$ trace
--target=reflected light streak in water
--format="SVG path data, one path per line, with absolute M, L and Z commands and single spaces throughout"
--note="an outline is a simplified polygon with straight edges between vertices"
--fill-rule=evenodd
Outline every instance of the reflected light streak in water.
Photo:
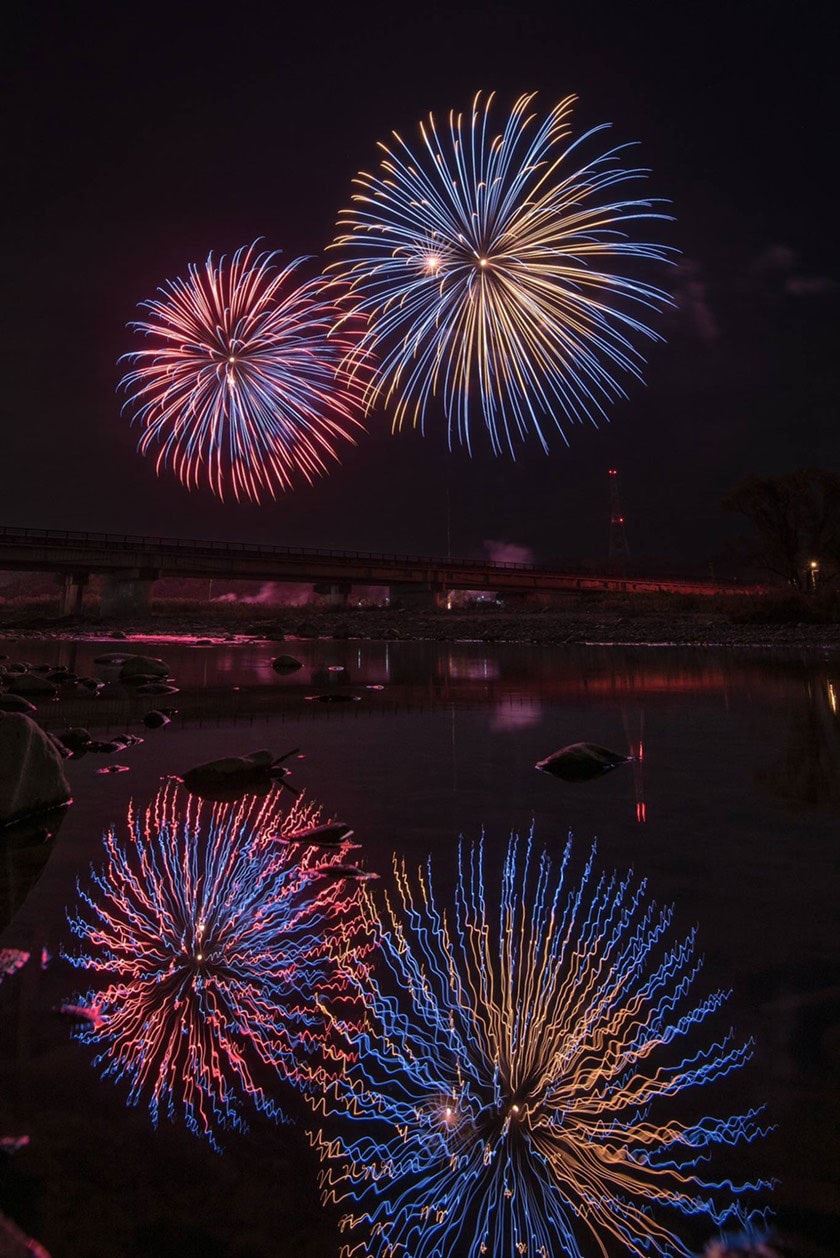
M 310 1137 L 322 1157 L 322 1196 L 347 1208 L 341 1227 L 365 1231 L 365 1240 L 349 1239 L 342 1254 L 413 1258 L 581 1254 L 689 1255 L 688 1243 L 672 1230 L 682 1216 L 696 1216 L 708 1226 L 750 1219 L 749 1195 L 770 1188 L 766 1181 L 736 1183 L 713 1174 L 708 1163 L 715 1146 L 750 1142 L 761 1133 L 759 1109 L 728 1118 L 704 1117 L 695 1100 L 687 1123 L 682 1097 L 734 1072 L 751 1057 L 751 1042 L 740 1044 L 730 1031 L 697 1045 L 695 1032 L 726 1000 L 727 992 L 691 995 L 703 963 L 695 954 L 695 931 L 676 943 L 668 939 L 673 910 L 648 900 L 644 880 L 594 873 L 594 849 L 577 884 L 570 878 L 571 841 L 559 866 L 535 847 L 532 834 L 525 842 L 513 835 L 504 858 L 498 904 L 485 878 L 485 844 L 460 844 L 454 904 L 434 892 L 430 863 L 414 875 L 395 857 L 396 894 L 363 894 L 382 963 L 358 985 L 369 985 L 367 1026 L 361 1037 L 348 1028 L 348 1043 L 359 1054 L 314 1107 L 324 1115 L 324 1129 Z
M 357 886 L 317 875 L 314 868 L 342 860 L 342 849 L 327 853 L 271 840 L 268 835 L 293 833 L 319 821 L 319 807 L 299 800 L 283 813 L 279 794 L 209 807 L 167 785 L 142 814 L 129 804 L 125 838 L 113 827 L 104 835 L 105 865 L 92 871 L 88 885 L 76 884 L 82 904 L 67 920 L 86 950 L 66 957 L 73 965 L 105 976 L 105 988 L 85 994 L 80 1003 L 97 1011 L 98 1020 L 78 1030 L 79 1038 L 99 1049 L 95 1062 L 105 1076 L 128 1081 L 130 1105 L 147 1102 L 153 1120 L 183 1118 L 188 1128 L 218 1148 L 221 1129 L 246 1130 L 242 1099 L 279 1121 L 284 1112 L 268 1089 L 278 1078 L 294 1084 L 322 1084 L 344 1061 L 347 1049 L 332 1043 L 319 1002 L 326 992 L 342 1007 L 337 958 L 353 943 L 355 917 L 348 914 Z
M 536 726 L 542 720 L 544 709 L 540 702 L 522 695 L 513 695 L 504 701 L 497 704 L 490 725 L 491 732 L 506 732 L 522 730 Z

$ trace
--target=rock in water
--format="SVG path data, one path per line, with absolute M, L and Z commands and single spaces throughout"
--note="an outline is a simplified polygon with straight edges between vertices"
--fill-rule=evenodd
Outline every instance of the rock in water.
M 162 678 L 168 676 L 168 666 L 159 658 L 137 655 L 127 657 L 121 667 L 120 678 L 122 680 L 141 674 L 145 676 Z
M 37 707 L 22 696 L 10 694 L 0 694 L 0 711 L 11 712 L 22 712 L 31 715 L 37 711 Z
M 62 759 L 49 736 L 27 715 L 15 713 L 0 713 L 0 826 L 67 804 L 72 796 L 63 768 Z
M 537 763 L 536 768 L 562 780 L 573 782 L 584 781 L 599 777 L 623 763 L 629 762 L 629 757 L 595 744 L 581 742 L 566 746 L 545 759 Z
M 291 833 L 272 836 L 286 843 L 320 847 L 353 848 L 360 846 L 349 843 L 355 831 L 347 823 L 339 821 L 309 827 Z
M 57 688 L 55 684 L 41 675 L 30 673 L 22 673 L 14 677 L 8 684 L 7 688 L 10 694 L 25 696 L 35 695 L 54 697 L 57 693 Z
M 82 727 L 70 727 L 57 735 L 58 740 L 73 753 L 77 753 L 87 748 L 92 743 L 92 737 L 89 731 Z
M 142 719 L 144 725 L 148 728 L 161 728 L 169 724 L 171 718 L 160 710 L 151 710 L 144 715 Z
M 241 757 L 228 757 L 196 766 L 183 774 L 182 781 L 187 789 L 206 798 L 227 798 L 250 791 L 265 792 L 273 785 L 286 785 L 283 780 L 288 771 L 282 767 L 282 762 L 298 750 L 294 750 L 276 759 L 270 751 L 260 750 Z
M 302 666 L 302 662 L 291 655 L 283 654 L 275 658 L 272 663 L 272 668 L 278 672 L 291 672 L 299 670 Z

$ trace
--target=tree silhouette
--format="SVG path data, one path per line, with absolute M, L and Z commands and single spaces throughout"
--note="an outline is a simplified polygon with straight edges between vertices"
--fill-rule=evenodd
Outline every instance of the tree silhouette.
M 733 489 L 723 501 L 723 508 L 741 513 L 751 521 L 758 533 L 761 558 L 765 567 L 778 575 L 797 590 L 805 592 L 835 576 L 840 558 L 840 477 L 823 469 L 802 468 L 778 477 L 765 478 L 750 476 Z

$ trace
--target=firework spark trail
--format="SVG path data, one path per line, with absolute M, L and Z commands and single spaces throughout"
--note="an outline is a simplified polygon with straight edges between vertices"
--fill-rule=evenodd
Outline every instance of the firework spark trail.
M 128 395 L 125 405 L 144 426 L 138 447 L 144 453 L 157 446 L 156 470 L 169 466 L 189 489 L 206 484 L 221 499 L 230 490 L 238 502 L 289 489 L 298 474 L 308 482 L 328 470 L 327 459 L 337 459 L 336 442 L 354 442 L 353 431 L 359 430 L 365 368 L 356 356 L 357 326 L 352 320 L 336 330 L 335 289 L 328 297 L 324 280 L 317 278 L 294 286 L 293 274 L 305 258 L 276 269 L 274 252 L 258 252 L 256 243 L 216 262 L 210 254 L 203 268 L 190 263 L 187 277 L 168 281 L 157 298 L 141 303 L 149 318 L 129 325 L 151 339 L 151 346 L 122 356 L 132 365 L 120 383 Z
M 660 339 L 644 320 L 672 301 L 664 291 L 620 271 L 628 261 L 661 262 L 672 252 L 662 245 L 627 238 L 639 220 L 666 218 L 653 199 L 633 199 L 623 190 L 648 172 L 620 166 L 625 144 L 585 161 L 577 148 L 605 127 L 597 127 L 573 141 L 569 122 L 575 97 L 564 98 L 540 123 L 532 109 L 534 94 L 520 96 L 499 134 L 491 126 L 493 95 L 477 94 L 468 115 L 450 113 L 448 131 L 440 131 L 433 115 L 420 128 L 422 144 L 415 150 L 395 132 L 393 148 L 383 144 L 379 173 L 359 172 L 352 207 L 341 212 L 334 247 L 340 257 L 328 270 L 349 287 L 349 306 L 367 320 L 361 344 L 379 360 L 367 389 L 368 408 L 382 402 L 392 409 L 395 430 L 407 420 L 422 428 L 433 398 L 441 393 L 452 447 L 454 436 L 469 449 L 474 414 L 484 420 L 495 453 L 514 449 L 532 431 L 547 451 L 546 419 L 565 438 L 564 424 L 606 417 L 608 404 L 626 394 L 612 373 L 641 377 L 643 358 L 633 341 Z
M 79 955 L 63 954 L 75 966 L 108 976 L 105 989 L 86 993 L 81 1002 L 97 1010 L 97 1024 L 80 1029 L 78 1038 L 99 1048 L 95 1062 L 106 1076 L 128 1080 L 130 1105 L 146 1100 L 155 1125 L 162 1114 L 174 1121 L 181 1113 L 189 1129 L 218 1148 L 220 1129 L 246 1129 L 242 1098 L 277 1120 L 284 1115 L 264 1080 L 320 1086 L 345 1062 L 346 1048 L 332 1041 L 322 1004 L 325 995 L 352 1017 L 343 995 L 337 959 L 354 941 L 353 888 L 318 876 L 313 867 L 341 860 L 341 853 L 303 853 L 267 836 L 294 832 L 319 820 L 318 807 L 300 800 L 284 815 L 276 791 L 263 800 L 214 805 L 212 810 L 168 784 L 142 815 L 129 806 L 126 840 L 112 828 L 104 836 L 106 864 L 91 871 L 90 887 L 76 886 L 83 905 L 67 920 L 86 950 Z
M 487 901 L 483 843 L 460 846 L 454 907 L 446 909 L 435 898 L 430 865 L 413 875 L 395 858 L 396 896 L 362 892 L 371 931 L 376 937 L 382 967 L 356 980 L 369 1005 L 365 1031 L 346 1032 L 356 1057 L 315 1104 L 327 1127 L 311 1137 L 323 1160 L 322 1196 L 347 1208 L 343 1229 L 365 1228 L 369 1240 L 345 1245 L 342 1254 L 389 1258 L 501 1255 L 580 1258 L 581 1254 L 688 1255 L 691 1251 L 672 1229 L 674 1215 L 699 1216 L 717 1225 L 749 1218 L 744 1199 L 771 1186 L 765 1181 L 737 1183 L 713 1176 L 707 1164 L 713 1146 L 746 1143 L 762 1133 L 759 1111 L 686 1123 L 667 1114 L 676 1094 L 711 1083 L 737 1069 L 752 1055 L 751 1043 L 739 1044 L 730 1032 L 698 1048 L 689 1043 L 678 1049 L 724 1003 L 727 993 L 691 996 L 702 962 L 696 958 L 694 931 L 683 941 L 667 942 L 673 911 L 646 901 L 646 884 L 628 875 L 594 878 L 594 849 L 578 884 L 567 889 L 571 842 L 558 868 L 545 853 L 536 854 L 532 834 L 525 843 L 512 835 L 504 861 L 498 909 Z M 360 1134 L 343 1135 L 339 1120 L 358 1125 Z

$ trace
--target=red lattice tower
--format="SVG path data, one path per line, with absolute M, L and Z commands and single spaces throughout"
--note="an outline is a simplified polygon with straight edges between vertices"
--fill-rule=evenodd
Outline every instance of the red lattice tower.
M 618 470 L 611 467 L 609 471 L 610 493 L 610 517 L 609 550 L 608 554 L 610 567 L 619 569 L 625 566 L 629 556 L 629 549 L 626 536 L 625 525 L 625 519 L 620 502 Z

